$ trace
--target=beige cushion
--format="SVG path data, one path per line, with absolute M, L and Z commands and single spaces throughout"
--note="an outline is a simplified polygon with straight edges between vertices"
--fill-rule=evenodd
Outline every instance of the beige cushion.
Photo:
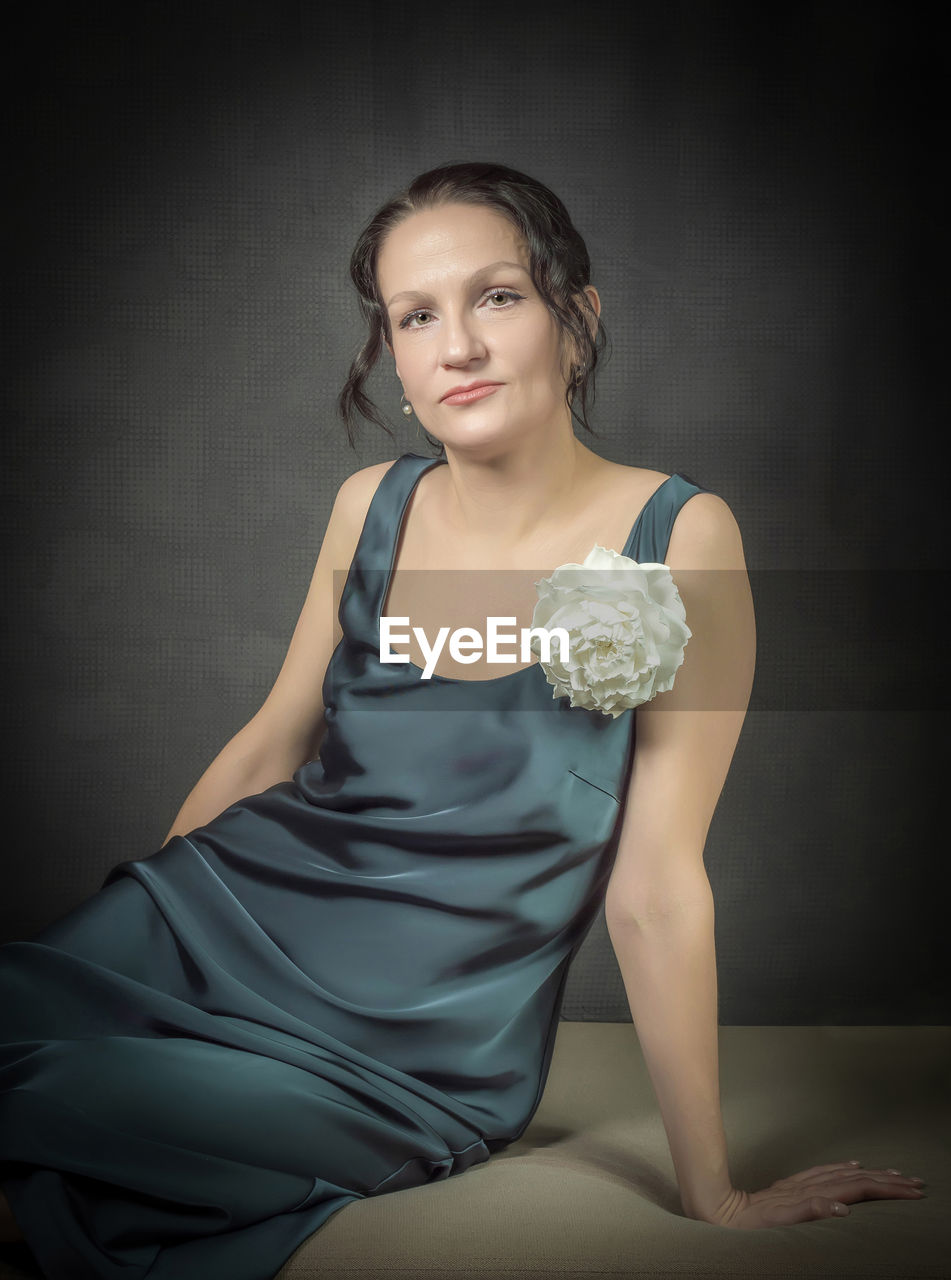
M 664 1131 L 632 1023 L 560 1022 L 544 1099 L 523 1138 L 485 1163 L 443 1181 L 347 1204 L 302 1246 L 279 1272 L 279 1280 L 514 1280 L 518 1277 L 807 1277 L 951 1277 L 951 1216 L 949 1212 L 951 1027 L 721 1027 L 720 1033 L 721 1095 L 734 1184 L 751 1191 L 816 1164 L 857 1158 L 870 1167 L 891 1167 L 926 1178 L 926 1198 L 918 1201 L 868 1201 L 852 1206 L 851 1216 L 779 1228 L 738 1232 L 683 1217 Z
M 734 1184 L 752 1191 L 814 1164 L 858 1158 L 869 1167 L 895 1167 L 927 1179 L 925 1200 L 867 1201 L 853 1206 L 850 1217 L 754 1231 L 735 1231 L 684 1218 L 662 1125 L 632 1023 L 560 1022 L 548 1085 L 533 1121 L 521 1141 L 462 1174 L 431 1184 L 349 1203 L 301 1246 L 278 1273 L 279 1280 L 514 1280 L 518 1277 L 783 1277 L 942 1278 L 951 1277 L 951 1215 L 949 1211 L 951 1027 L 724 1027 L 720 1029 L 721 1095 Z M 9 1263 L 0 1267 L 3 1279 L 34 1274 Z

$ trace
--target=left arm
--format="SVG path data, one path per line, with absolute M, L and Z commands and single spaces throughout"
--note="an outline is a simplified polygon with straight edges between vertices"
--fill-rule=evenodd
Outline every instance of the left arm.
M 867 1169 L 852 1160 L 819 1165 L 777 1180 L 764 1190 L 749 1192 L 732 1186 L 719 1099 L 717 989 L 712 891 L 702 862 L 707 833 L 741 731 L 752 687 L 756 643 L 753 604 L 739 530 L 727 504 L 714 494 L 699 493 L 686 503 L 674 524 L 666 561 L 680 592 L 691 633 L 672 689 L 637 709 L 635 754 L 617 856 L 606 894 L 605 913 L 646 1064 L 659 1103 L 686 1215 L 732 1228 L 776 1227 L 849 1213 L 848 1204 L 870 1199 L 918 1197 L 913 1179 L 889 1169 Z
M 752 598 L 739 529 L 727 504 L 715 494 L 699 493 L 683 506 L 672 532 L 666 561 L 680 592 L 691 633 L 672 689 L 637 709 L 635 753 L 619 847 L 605 901 L 606 918 L 640 1042 L 664 1122 L 686 1215 L 711 1221 L 732 1191 L 719 1099 L 717 988 L 714 939 L 714 903 L 702 859 L 707 833 L 741 731 L 752 686 L 755 661 L 755 626 Z

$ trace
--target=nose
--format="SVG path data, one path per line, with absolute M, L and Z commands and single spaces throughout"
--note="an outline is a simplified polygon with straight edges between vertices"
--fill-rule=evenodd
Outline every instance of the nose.
M 478 323 L 467 309 L 457 310 L 450 307 L 445 314 L 442 330 L 442 362 L 447 365 L 462 365 L 484 356 L 486 352 L 485 344 L 478 328 Z

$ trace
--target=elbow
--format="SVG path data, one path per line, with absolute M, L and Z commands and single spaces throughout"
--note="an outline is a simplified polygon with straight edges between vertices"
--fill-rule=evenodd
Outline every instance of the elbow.
M 648 889 L 635 893 L 609 892 L 604 900 L 605 919 L 609 935 L 635 930 L 643 932 L 678 926 L 700 915 L 706 917 L 713 909 L 712 889 L 704 868 L 701 864 L 694 870 L 684 872 L 656 883 Z

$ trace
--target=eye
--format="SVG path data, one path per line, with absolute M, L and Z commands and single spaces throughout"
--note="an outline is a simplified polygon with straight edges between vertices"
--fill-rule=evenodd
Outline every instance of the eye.
M 522 298 L 522 295 L 518 294 L 512 290 L 506 289 L 495 289 L 487 296 L 491 298 L 501 297 L 505 299 L 518 300 Z M 493 307 L 489 309 L 503 309 L 498 307 Z
M 412 326 L 410 322 L 418 317 L 432 314 L 422 309 L 410 313 L 399 322 L 399 328 L 404 329 L 415 327 L 427 327 L 425 326 Z
M 502 305 L 489 307 L 490 310 L 497 310 L 508 309 L 510 304 L 523 299 L 522 295 L 511 289 L 505 288 L 498 288 L 489 291 L 485 296 L 486 299 L 502 298 L 506 300 Z M 427 323 L 417 324 L 410 323 L 415 319 L 432 315 L 432 312 L 423 307 L 405 315 L 399 323 L 399 329 L 419 329 L 431 326 Z

